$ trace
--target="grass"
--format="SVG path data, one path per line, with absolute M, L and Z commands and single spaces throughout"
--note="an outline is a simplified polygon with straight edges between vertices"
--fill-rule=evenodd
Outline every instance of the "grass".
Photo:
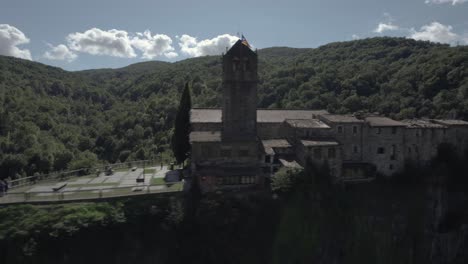
M 152 168 L 145 168 L 143 172 L 145 174 L 154 174 L 156 171 L 156 169 Z
M 166 184 L 166 181 L 165 183 L 164 178 L 152 178 L 151 181 L 151 185 L 157 185 Z
M 172 191 L 181 191 L 183 188 L 183 183 L 181 182 L 177 182 L 172 184 L 171 185 L 168 189 Z

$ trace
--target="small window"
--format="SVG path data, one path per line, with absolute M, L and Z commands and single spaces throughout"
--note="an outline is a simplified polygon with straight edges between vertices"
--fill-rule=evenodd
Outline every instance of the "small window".
M 392 127 L 392 134 L 396 134 L 397 132 L 397 127 Z
M 230 157 L 231 155 L 231 149 L 221 149 L 221 156 L 224 157 Z
M 396 145 L 392 145 L 391 150 L 391 160 L 396 160 Z
M 389 166 L 389 170 L 393 170 L 394 168 L 393 164 L 390 164 Z
M 270 155 L 266 155 L 265 158 L 265 163 L 270 163 L 271 161 L 271 156 Z
M 335 158 L 336 154 L 336 152 L 334 148 L 329 148 L 328 151 L 328 158 L 333 159 Z
M 314 158 L 317 159 L 321 159 L 322 153 L 321 149 L 319 148 L 315 149 L 314 150 Z
M 208 158 L 212 156 L 212 150 L 211 146 L 205 146 L 203 147 L 202 148 L 202 156 L 205 156 L 203 157 Z
M 233 70 L 234 72 L 238 71 L 240 63 L 240 61 L 236 56 L 233 60 L 233 65 L 232 63 Z
M 239 152 L 239 156 L 241 157 L 245 157 L 249 155 L 249 153 L 248 149 L 240 149 Z
M 353 146 L 353 153 L 356 153 L 354 154 L 358 153 L 358 146 L 354 145 Z
M 244 62 L 244 71 L 250 71 L 250 62 L 247 57 L 246 59 L 245 57 Z
M 343 127 L 342 126 L 338 126 L 337 128 L 337 132 L 341 134 L 342 132 L 343 134 Z
M 310 136 L 310 131 L 306 131 L 306 137 L 309 138 Z
M 379 147 L 377 150 L 377 154 L 384 154 L 385 153 L 385 149 L 383 147 Z
M 381 128 L 380 127 L 376 129 L 376 134 L 381 134 Z
M 408 147 L 408 153 L 412 154 L 411 153 L 411 147 Z
M 358 126 L 353 126 L 353 130 L 352 128 L 353 132 L 353 134 L 356 135 L 358 130 L 357 127 Z

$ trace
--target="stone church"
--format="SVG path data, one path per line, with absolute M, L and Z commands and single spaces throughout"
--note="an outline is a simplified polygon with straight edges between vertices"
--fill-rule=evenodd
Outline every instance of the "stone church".
M 259 187 L 281 167 L 302 168 L 308 158 L 318 164 L 327 163 L 335 180 L 352 181 L 371 179 L 378 173 L 389 176 L 402 169 L 406 161 L 410 161 L 421 164 L 429 161 L 436 154 L 439 143 L 452 143 L 461 153 L 468 144 L 468 122 L 460 120 L 444 120 L 422 119 L 396 121 L 389 118 L 375 115 L 339 115 L 331 114 L 324 110 L 301 110 L 257 109 L 258 57 L 243 40 L 238 40 L 223 56 L 223 72 L 222 81 L 223 93 L 222 108 L 195 108 L 191 110 L 191 127 L 190 142 L 192 146 L 191 161 L 192 174 L 197 176 L 203 191 L 232 188 Z

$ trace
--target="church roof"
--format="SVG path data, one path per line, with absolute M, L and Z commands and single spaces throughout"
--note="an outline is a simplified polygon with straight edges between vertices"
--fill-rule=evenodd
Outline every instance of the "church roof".
M 326 110 L 291 110 L 269 109 L 257 109 L 257 122 L 262 123 L 280 123 L 288 119 L 310 119 L 314 118 L 318 115 L 328 113 Z
M 190 120 L 191 123 L 220 123 L 222 122 L 221 117 L 222 117 L 222 113 L 221 109 L 216 109 L 212 108 L 214 109 L 191 109 Z
M 431 120 L 419 119 L 408 119 L 406 120 L 402 120 L 402 122 L 407 124 L 407 128 L 447 128 L 447 126 L 440 124 L 429 121 Z
M 338 142 L 334 141 L 323 141 L 305 140 L 301 140 L 301 144 L 304 146 L 309 147 L 314 147 L 331 146 L 338 146 L 339 144 Z
M 389 127 L 406 126 L 406 124 L 402 122 L 396 121 L 386 117 L 374 116 L 370 116 L 372 117 L 367 117 L 365 118 L 366 122 L 368 122 L 371 127 Z
M 286 121 L 284 121 L 292 127 L 299 128 L 323 128 L 327 129 L 331 128 L 328 125 L 321 121 L 317 119 L 286 119 Z
M 321 115 L 322 118 L 330 122 L 337 123 L 361 123 L 365 121 L 356 118 L 355 116 L 351 115 L 343 115 L 327 114 L 323 114 L 325 115 Z
M 221 140 L 221 132 L 219 131 L 195 131 L 190 133 L 190 142 L 220 142 Z
M 262 140 L 262 144 L 264 148 L 266 154 L 272 155 L 275 154 L 273 147 L 274 148 L 290 148 L 291 146 L 289 142 L 287 140 L 283 139 L 273 139 L 269 140 Z
M 287 119 L 312 119 L 319 115 L 328 114 L 327 110 L 293 110 L 271 109 L 257 109 L 257 123 L 281 123 Z M 191 117 L 190 119 L 191 123 L 222 123 L 222 112 L 221 108 L 195 108 L 191 110 Z
M 468 122 L 467 121 L 459 120 L 443 119 L 445 120 L 439 119 L 438 119 L 433 120 L 433 121 L 443 125 L 452 126 L 468 126 Z
M 251 55 L 256 56 L 258 55 L 247 46 L 243 44 L 241 39 L 240 39 L 227 51 L 226 55 L 230 56 Z
M 288 168 L 303 169 L 303 168 L 296 160 L 288 161 L 284 159 L 279 159 L 280 163 L 285 167 Z

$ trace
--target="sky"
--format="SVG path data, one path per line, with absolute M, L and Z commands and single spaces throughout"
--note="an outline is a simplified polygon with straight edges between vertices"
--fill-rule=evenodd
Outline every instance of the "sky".
M 239 34 L 243 34 L 252 46 L 259 49 L 280 46 L 303 48 L 313 48 L 332 42 L 383 36 L 397 36 L 456 45 L 468 45 L 468 0 L 281 0 L 239 0 L 235 1 L 213 0 L 169 0 L 163 1 L 155 0 L 0 0 L 0 55 L 13 56 L 63 68 L 70 71 L 100 68 L 117 68 L 144 61 L 155 60 L 172 62 L 192 57 L 220 54 L 238 39 Z

